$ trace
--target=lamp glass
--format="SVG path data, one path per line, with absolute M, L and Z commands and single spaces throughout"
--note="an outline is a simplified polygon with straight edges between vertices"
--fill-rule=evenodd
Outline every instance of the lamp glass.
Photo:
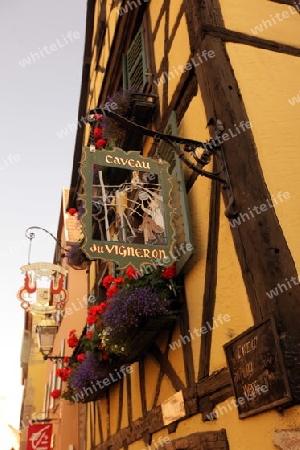
M 38 344 L 40 352 L 44 355 L 48 355 L 52 352 L 55 336 L 58 330 L 58 326 L 54 325 L 48 326 L 42 326 L 40 325 L 36 327 L 36 331 L 38 336 Z

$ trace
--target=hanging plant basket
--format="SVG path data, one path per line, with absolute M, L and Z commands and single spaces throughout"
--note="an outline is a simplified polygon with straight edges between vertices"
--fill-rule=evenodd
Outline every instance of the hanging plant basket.
M 175 323 L 178 316 L 179 312 L 173 312 L 175 313 L 154 317 L 149 319 L 138 331 L 132 342 L 132 347 L 130 353 L 126 357 L 122 358 L 122 362 L 127 363 L 132 363 L 139 359 L 140 356 L 146 352 L 149 347 L 153 342 L 161 330 L 167 329 Z
M 156 108 L 157 96 L 153 94 L 145 94 L 137 91 L 135 87 L 127 89 L 122 89 L 106 99 L 106 104 L 116 104 L 117 108 L 113 111 L 138 125 L 147 126 L 152 122 Z M 133 150 L 141 151 L 142 147 L 143 139 L 143 134 L 137 131 L 129 130 L 125 125 L 104 114 L 96 123 L 96 132 L 94 128 L 94 136 L 96 147 L 117 146 L 122 148 L 126 151 Z
M 101 398 L 110 386 L 119 381 L 131 371 L 131 364 L 139 359 L 147 350 L 161 331 L 173 326 L 179 314 L 178 287 L 174 279 L 176 272 L 175 265 L 167 267 L 158 266 L 151 272 L 137 271 L 131 267 L 127 268 L 123 276 L 106 275 L 101 283 L 106 289 L 106 300 L 99 304 L 90 306 L 87 314 L 85 331 L 79 339 L 76 335 L 76 330 L 70 330 L 67 342 L 70 348 L 76 348 L 68 366 L 63 371 L 63 381 L 67 381 L 67 387 L 63 397 L 72 401 L 86 403 Z

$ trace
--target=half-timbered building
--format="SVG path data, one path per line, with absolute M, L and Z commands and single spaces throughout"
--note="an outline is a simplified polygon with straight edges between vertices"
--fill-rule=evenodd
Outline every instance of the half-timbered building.
M 62 215 L 59 234 L 68 227 L 62 219 L 69 208 L 76 210 L 83 225 L 84 238 L 81 243 L 85 263 L 70 266 L 69 301 L 78 296 L 71 284 L 78 278 L 74 269 L 80 269 L 81 293 L 94 296 L 99 304 L 105 300 L 103 281 L 106 275 L 121 276 L 132 265 L 137 271 L 160 260 L 165 267 L 175 262 L 178 291 L 172 319 L 144 326 L 134 343 L 134 353 L 121 361 L 128 370 L 125 375 L 86 395 L 79 404 L 67 407 L 69 418 L 60 429 L 57 442 L 73 444 L 74 450 L 163 449 L 239 450 L 300 448 L 299 419 L 300 382 L 299 372 L 300 344 L 299 338 L 300 310 L 299 278 L 300 253 L 297 235 L 300 225 L 299 200 L 299 131 L 300 109 L 299 84 L 300 58 L 300 3 L 292 1 L 158 0 L 88 0 L 85 45 L 78 119 L 69 201 Z M 69 422 L 72 427 L 74 442 L 60 441 Z M 59 351 L 63 328 L 68 337 L 63 318 L 55 349 Z

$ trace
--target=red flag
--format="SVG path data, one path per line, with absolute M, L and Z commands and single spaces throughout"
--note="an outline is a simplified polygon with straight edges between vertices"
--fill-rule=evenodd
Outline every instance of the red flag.
M 52 429 L 52 424 L 47 424 L 35 424 L 29 425 L 27 442 L 27 446 L 26 450 L 50 450 L 51 443 Z

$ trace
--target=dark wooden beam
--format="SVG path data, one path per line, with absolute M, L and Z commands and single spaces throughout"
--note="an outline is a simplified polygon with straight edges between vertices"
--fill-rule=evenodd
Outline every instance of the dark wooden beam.
M 169 32 L 170 10 L 169 12 L 170 6 L 170 0 L 166 0 L 164 1 L 165 7 L 165 13 L 164 36 L 164 56 L 162 62 L 162 68 L 163 72 L 168 72 L 169 70 L 169 54 L 168 50 Z M 166 109 L 168 105 L 169 80 L 167 76 L 166 82 L 163 84 L 162 105 L 162 115 Z
M 274 52 L 281 53 L 293 56 L 300 57 L 300 48 L 295 46 L 284 44 L 277 41 L 260 38 L 256 36 L 249 35 L 245 33 L 231 30 L 227 29 L 223 27 L 209 24 L 205 24 L 201 26 L 200 31 L 203 40 L 205 35 L 216 37 L 225 42 L 229 42 L 246 45 Z M 200 45 L 200 39 L 199 42 Z
M 132 404 L 131 385 L 131 375 L 129 372 L 126 377 L 127 396 L 127 415 L 129 426 L 132 424 Z
M 95 421 L 93 416 L 94 404 L 92 403 L 89 404 L 89 408 L 90 430 L 90 443 L 92 448 L 95 444 L 94 431 L 95 433 Z
M 184 367 L 187 387 L 191 387 L 195 385 L 195 372 L 193 356 L 191 340 L 187 340 L 188 341 L 181 345 L 183 346 L 182 352 L 183 350 Z M 190 336 L 189 330 L 190 326 L 189 321 L 189 313 L 187 305 L 186 300 L 185 300 L 182 306 L 180 317 L 180 327 L 182 336 Z
M 179 439 L 175 439 L 161 447 L 162 450 L 184 449 L 188 448 L 190 450 L 229 450 L 229 446 L 225 429 L 221 429 L 223 430 L 200 432 L 191 434 Z
M 96 443 L 96 439 L 97 423 L 97 407 L 96 402 L 93 402 L 93 442 Z
M 298 5 L 297 5 L 296 0 L 269 0 L 276 3 L 289 5 L 295 8 L 297 12 L 300 12 L 300 5 L 298 0 Z M 297 9 L 296 4 L 298 7 Z
M 139 361 L 139 373 L 140 393 L 142 409 L 142 412 L 143 416 L 146 416 L 147 411 L 146 392 L 146 387 L 145 382 L 146 384 L 145 377 L 145 361 L 143 356 L 142 356 Z
M 94 50 L 97 51 L 95 59 L 95 70 L 99 70 L 99 65 L 102 52 L 102 51 L 104 47 L 104 42 L 106 34 L 107 27 L 107 23 L 106 19 L 107 15 L 107 4 L 105 1 L 101 3 L 100 11 L 98 19 L 97 31 L 95 37 L 94 46 L 98 48 Z
M 185 388 L 185 387 L 182 381 L 179 377 L 168 359 L 161 351 L 156 344 L 152 344 L 149 350 L 150 352 L 155 358 L 159 364 L 166 375 L 167 375 L 176 391 L 179 391 Z
M 186 415 L 181 421 L 198 414 L 201 410 L 202 399 L 207 398 L 211 398 L 211 405 L 216 405 L 218 401 L 222 402 L 233 395 L 230 378 L 227 367 L 214 373 L 206 379 L 202 380 L 197 384 L 195 389 L 183 389 L 183 394 L 185 403 Z M 118 450 L 123 447 L 125 442 L 129 445 L 143 438 L 147 433 L 153 434 L 160 432 L 165 428 L 163 421 L 161 407 L 158 406 L 148 411 L 146 416 L 131 422 L 129 426 L 115 433 L 107 440 L 103 443 L 96 446 L 94 450 Z
M 255 322 L 259 321 L 274 311 L 278 328 L 296 335 L 300 324 L 300 291 L 299 285 L 270 300 L 265 293 L 276 287 L 278 282 L 297 275 L 294 262 L 276 215 L 274 209 L 269 207 L 266 211 L 257 216 L 251 217 L 235 227 L 228 226 L 231 230 L 237 254 Z M 226 51 L 225 45 L 221 38 L 206 34 L 203 40 L 198 41 L 197 33 L 201 24 L 208 23 L 218 27 L 224 27 L 220 6 L 218 0 L 206 0 L 205 8 L 201 8 L 199 2 L 195 0 L 185 0 L 186 8 L 186 15 L 192 51 L 200 53 L 204 50 L 213 50 L 216 56 L 207 63 L 201 64 L 195 68 L 207 118 L 215 117 L 222 121 L 226 129 L 230 128 L 234 129 L 234 124 L 246 123 L 249 119 L 240 92 L 239 86 L 234 74 L 234 69 L 231 65 L 229 56 Z M 272 202 L 261 168 L 253 135 L 251 130 L 247 129 L 222 145 L 226 160 L 227 168 L 232 185 L 237 208 L 243 214 L 247 213 L 255 207 Z M 225 203 L 228 204 L 227 194 L 223 194 Z
M 152 408 L 153 409 L 157 406 L 157 402 L 159 397 L 161 386 L 162 381 L 164 376 L 164 370 L 163 372 L 161 365 L 160 368 L 159 373 L 155 389 L 155 393 L 153 401 Z
M 109 390 L 107 390 L 105 394 L 106 404 L 106 413 L 107 437 L 108 439 L 111 435 L 110 416 L 110 397 Z
M 210 396 L 216 392 L 222 389 L 226 388 L 231 387 L 231 380 L 229 372 L 227 368 L 222 369 L 217 371 L 213 373 L 205 379 L 201 380 L 197 383 L 197 394 L 199 398 Z M 231 388 L 231 395 L 233 395 L 233 391 Z
M 124 385 L 124 379 L 122 379 L 119 383 L 119 400 L 118 413 L 117 426 L 117 430 L 118 432 L 121 428 L 122 417 L 123 409 L 123 403 Z
M 101 409 L 101 402 L 99 401 L 96 402 L 97 406 L 97 410 L 98 424 L 100 437 L 100 441 L 102 442 L 104 441 L 103 430 L 102 422 Z
M 160 392 L 161 388 L 162 381 L 164 376 L 164 372 L 161 366 L 160 365 L 160 369 L 156 385 L 154 398 L 153 400 L 152 409 L 156 407 Z M 172 339 L 174 328 L 176 325 L 176 321 L 174 324 L 174 327 L 171 327 L 168 334 L 168 338 L 166 343 L 166 347 L 164 351 L 164 355 L 168 358 L 169 346 L 172 341 Z
M 216 299 L 217 275 L 217 262 L 219 233 L 220 211 L 220 183 L 212 180 L 211 188 L 209 214 L 208 243 L 206 257 L 205 284 L 203 298 L 202 323 L 201 326 L 206 328 L 208 332 L 201 335 L 201 343 L 199 363 L 198 380 L 207 377 L 209 374 L 212 337 L 212 330 L 207 327 L 207 323 L 212 325 Z M 216 172 L 217 166 L 215 159 L 213 162 L 213 172 Z

